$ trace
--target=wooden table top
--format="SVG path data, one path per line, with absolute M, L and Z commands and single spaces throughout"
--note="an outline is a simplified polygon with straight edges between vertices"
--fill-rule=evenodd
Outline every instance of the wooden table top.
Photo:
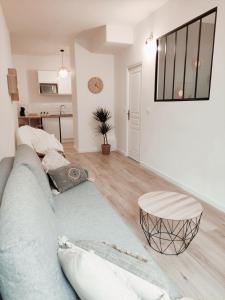
M 160 191 L 156 191 L 158 192 L 153 192 L 145 194 L 138 199 L 138 204 L 141 209 L 147 213 L 160 218 L 171 220 L 186 220 L 194 218 L 199 216 L 203 212 L 203 208 L 201 204 L 194 198 L 190 196 L 174 192 Z
M 47 118 L 57 118 L 62 117 L 60 118 L 67 117 L 71 117 L 74 115 L 70 114 L 60 114 L 62 115 L 56 114 L 47 114 L 49 115 L 45 114 L 47 115 L 35 115 L 19 116 L 18 118 L 22 120 L 23 119 L 32 119 Z

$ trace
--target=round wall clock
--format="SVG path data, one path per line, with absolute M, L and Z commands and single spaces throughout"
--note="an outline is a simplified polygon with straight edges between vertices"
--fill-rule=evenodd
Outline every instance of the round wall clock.
M 88 88 L 90 92 L 96 94 L 101 92 L 103 88 L 103 81 L 98 77 L 92 77 L 88 82 Z

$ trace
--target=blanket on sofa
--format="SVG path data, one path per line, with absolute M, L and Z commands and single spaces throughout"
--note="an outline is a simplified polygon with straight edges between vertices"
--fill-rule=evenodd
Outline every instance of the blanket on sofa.
M 125 249 L 118 250 L 115 245 L 111 245 L 104 242 L 95 241 L 87 240 L 80 240 L 78 241 L 73 241 L 75 245 L 88 251 L 92 250 L 99 256 L 120 267 L 157 286 L 167 291 L 171 299 L 180 299 L 181 295 L 176 288 L 172 285 L 170 280 L 164 276 L 160 276 L 161 270 L 157 266 L 154 260 L 149 256 L 147 258 L 138 256 L 134 253 L 127 253 L 127 250 Z M 158 277 L 161 280 L 157 280 Z

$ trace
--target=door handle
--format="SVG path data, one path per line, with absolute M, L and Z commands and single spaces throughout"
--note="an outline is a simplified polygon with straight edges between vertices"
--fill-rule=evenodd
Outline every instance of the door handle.
M 129 109 L 127 114 L 128 116 L 128 120 L 130 120 L 130 109 Z

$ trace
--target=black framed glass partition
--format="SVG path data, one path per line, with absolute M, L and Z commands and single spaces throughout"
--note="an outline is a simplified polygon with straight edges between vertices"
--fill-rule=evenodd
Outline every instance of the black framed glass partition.
M 211 79 L 214 47 L 216 23 L 217 11 L 217 7 L 211 10 L 170 32 L 157 39 L 156 65 L 155 74 L 155 101 L 180 101 L 209 100 L 210 94 Z

